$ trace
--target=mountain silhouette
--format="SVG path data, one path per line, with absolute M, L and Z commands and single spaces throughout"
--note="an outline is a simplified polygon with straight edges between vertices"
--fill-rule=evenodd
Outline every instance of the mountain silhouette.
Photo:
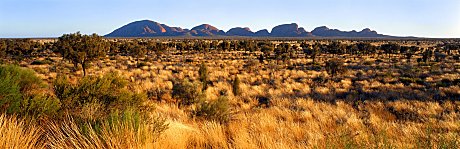
M 265 37 L 270 36 L 270 34 L 267 29 L 264 29 L 260 30 L 256 32 L 255 32 L 254 36 L 259 37 Z
M 292 24 L 285 24 L 279 25 L 273 28 L 271 32 L 271 36 L 276 37 L 303 37 L 312 36 L 310 33 L 305 31 L 305 29 L 301 28 L 295 23 L 290 23 Z
M 218 35 L 225 36 L 225 32 L 211 25 L 207 24 L 203 24 L 198 26 L 197 26 L 191 29 L 191 35 L 194 36 L 214 36 Z
M 226 32 L 227 36 L 253 36 L 256 34 L 253 32 L 248 28 L 236 27 L 237 28 L 233 28 Z
M 373 31 L 368 28 L 361 30 L 363 31 L 358 32 L 354 30 L 352 31 L 342 31 L 335 29 L 329 29 L 329 28 L 325 26 L 321 26 L 314 29 L 311 33 L 316 36 L 325 37 L 390 37 L 390 36 L 379 34 L 375 31 Z
M 142 20 L 140 21 L 136 21 L 123 26 L 104 36 L 107 37 L 150 37 L 173 36 L 203 36 L 207 37 L 218 36 L 232 36 L 255 37 L 364 37 L 371 38 L 394 37 L 392 36 L 378 34 L 376 31 L 366 28 L 358 32 L 354 30 L 352 31 L 343 31 L 336 29 L 330 29 L 326 26 L 316 27 L 313 31 L 309 32 L 295 23 L 278 25 L 273 28 L 269 33 L 267 29 L 263 29 L 256 32 L 251 31 L 249 28 L 237 27 L 231 29 L 226 32 L 208 24 L 204 24 L 194 27 L 191 29 L 183 29 L 179 27 L 173 27 L 150 20 Z
M 117 29 L 111 33 L 106 35 L 106 37 L 146 37 L 165 36 L 182 36 L 184 35 L 188 32 L 178 27 L 170 27 L 164 24 L 161 24 L 157 22 L 148 20 L 141 20 L 143 21 L 138 21 L 130 23 L 122 27 Z

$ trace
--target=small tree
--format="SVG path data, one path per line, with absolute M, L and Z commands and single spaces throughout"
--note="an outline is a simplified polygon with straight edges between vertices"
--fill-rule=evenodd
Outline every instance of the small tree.
M 414 46 L 410 46 L 412 47 L 409 47 L 407 51 L 405 51 L 405 55 L 408 63 L 410 63 L 410 60 L 413 56 L 419 49 L 419 47 Z
M 320 52 L 320 46 L 322 46 L 318 43 L 317 43 L 315 44 L 314 44 L 312 48 L 308 47 L 306 47 L 303 51 L 305 54 L 310 56 L 311 59 L 312 57 L 312 62 L 314 65 L 315 61 L 315 60 L 317 56 Z
M 259 63 L 263 64 L 264 62 L 264 55 L 262 54 L 258 57 Z
M 435 52 L 434 56 L 435 54 L 435 61 L 438 62 L 439 62 L 445 59 L 447 56 L 446 54 L 438 52 Z
M 187 44 L 184 42 L 179 42 L 177 43 L 176 44 L 176 50 L 179 50 L 181 53 L 183 50 L 187 50 L 186 47 L 187 49 Z M 154 49 L 153 47 L 152 49 Z
M 356 44 L 357 51 L 358 53 L 356 54 L 361 54 L 363 53 L 368 54 L 372 52 L 376 52 L 374 51 L 375 49 L 375 47 L 369 43 L 367 42 L 361 42 Z
M 199 70 L 199 78 L 202 83 L 202 89 L 203 91 L 207 89 L 208 82 L 209 78 L 208 74 L 208 70 L 204 62 L 202 63 L 201 64 Z
M 224 42 L 220 43 L 220 46 L 223 51 L 230 50 L 231 44 L 231 43 L 227 41 L 222 41 Z
M 433 54 L 433 52 L 431 48 L 427 49 L 422 53 L 422 58 L 423 62 L 427 63 L 428 62 L 429 62 Z
M 132 53 L 130 54 L 136 58 L 137 65 L 139 68 L 140 64 L 139 59 L 145 57 L 145 56 L 147 53 L 147 49 L 145 45 L 139 44 L 137 41 L 133 43 L 133 46 L 131 46 L 132 50 L 131 48 L 129 52 Z
M 68 60 L 72 62 L 77 69 L 79 63 L 82 67 L 84 76 L 86 76 L 86 69 L 91 61 L 93 61 L 106 54 L 106 52 L 108 49 L 108 44 L 101 37 L 96 34 L 90 35 L 82 35 L 78 32 L 73 34 L 65 34 L 59 38 L 57 42 L 56 41 L 56 46 L 58 50 L 61 54 L 63 58 Z
M 265 45 L 261 47 L 261 52 L 263 52 L 266 57 L 270 57 L 270 53 L 274 51 L 274 47 L 270 45 Z
M 341 59 L 334 58 L 326 62 L 326 67 L 325 67 L 328 73 L 331 74 L 331 78 L 332 78 L 337 74 L 344 71 L 345 69 L 343 65 L 343 61 L 339 60 Z
M 393 56 L 390 54 L 395 54 L 400 51 L 401 46 L 399 44 L 393 43 L 386 43 L 388 44 L 384 44 L 380 46 L 380 49 L 384 51 L 387 55 L 388 54 L 389 61 L 391 60 L 391 56 Z
M 240 84 L 240 80 L 238 76 L 236 75 L 234 80 L 232 84 L 232 87 L 233 93 L 236 97 L 237 96 L 241 94 Z
M 1 40 L 3 41 L 0 41 L 0 58 L 2 58 L 6 56 L 7 45 L 5 41 Z

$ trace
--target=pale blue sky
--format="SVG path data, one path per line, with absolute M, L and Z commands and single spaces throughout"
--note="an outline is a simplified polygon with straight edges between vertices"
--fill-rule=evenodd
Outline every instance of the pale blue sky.
M 84 33 L 96 33 L 104 35 L 124 25 L 133 21 L 148 19 L 169 25 L 190 28 L 204 23 L 208 23 L 226 31 L 232 27 L 249 27 L 254 31 L 265 28 L 270 31 L 276 25 L 295 22 L 309 31 L 319 26 L 326 26 L 343 30 L 361 30 L 365 28 L 370 28 L 384 34 L 403 36 L 434 37 L 453 37 L 460 38 L 460 0 L 277 0 L 225 0 L 219 1 L 211 0 L 99 0 L 0 0 L 0 37 L 56 37 L 66 33 L 80 31 Z

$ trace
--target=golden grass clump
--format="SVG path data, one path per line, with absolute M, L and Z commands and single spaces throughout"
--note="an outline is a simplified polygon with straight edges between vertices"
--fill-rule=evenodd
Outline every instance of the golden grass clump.
M 39 137 L 43 134 L 43 130 L 39 126 L 29 123 L 22 119 L 18 119 L 14 116 L 8 116 L 4 114 L 0 114 L 0 148 L 21 149 L 31 149 L 44 147 Z

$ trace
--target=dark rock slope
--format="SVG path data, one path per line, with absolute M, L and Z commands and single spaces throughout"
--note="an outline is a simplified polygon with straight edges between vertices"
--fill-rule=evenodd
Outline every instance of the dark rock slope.
M 177 27 L 173 27 L 153 21 L 149 20 L 142 20 L 133 22 L 121 27 L 106 35 L 106 37 L 147 37 L 170 36 L 237 36 L 260 37 L 369 37 L 373 38 L 377 37 L 393 37 L 390 36 L 379 34 L 377 32 L 367 28 L 359 32 L 355 31 L 341 31 L 337 29 L 330 29 L 326 26 L 316 27 L 313 31 L 309 32 L 295 23 L 279 25 L 273 28 L 271 32 L 266 29 L 260 30 L 255 33 L 248 28 L 237 27 L 225 32 L 211 25 L 207 24 L 203 24 L 195 27 L 190 30 Z

